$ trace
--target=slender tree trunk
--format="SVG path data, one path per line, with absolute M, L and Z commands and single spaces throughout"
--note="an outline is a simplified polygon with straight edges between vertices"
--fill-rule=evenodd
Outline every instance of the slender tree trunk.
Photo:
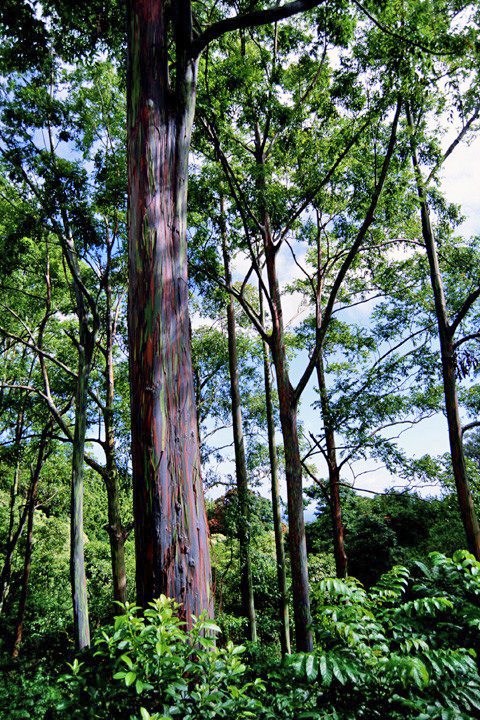
M 282 525 L 279 485 L 279 472 L 277 452 L 275 440 L 275 427 L 270 374 L 269 348 L 267 343 L 263 342 L 264 376 L 268 439 L 271 480 L 272 505 L 276 553 L 278 590 L 279 594 L 279 609 L 281 646 L 283 655 L 291 653 L 290 628 L 285 554 Z M 263 301 L 263 293 L 261 285 L 259 289 L 260 313 L 261 323 L 264 324 Z
M 22 535 L 28 516 L 28 503 L 26 503 L 21 515 L 17 526 L 12 535 L 9 535 L 9 539 L 6 548 L 5 558 L 0 576 L 0 616 L 9 593 L 12 564 L 14 554 L 19 541 Z M 16 467 L 15 473 L 17 473 L 17 469 Z
M 278 391 L 280 407 L 280 416 L 284 446 L 286 479 L 287 483 L 290 560 L 291 564 L 296 646 L 298 652 L 310 652 L 313 648 L 313 641 L 311 629 L 311 622 L 307 557 L 304 518 L 303 501 L 302 471 L 297 428 L 297 407 L 290 384 L 283 378 L 278 381 L 279 367 L 283 363 L 277 360 L 276 365 Z
M 71 546 L 70 567 L 72 590 L 75 638 L 79 651 L 90 645 L 90 636 L 86 579 L 84 553 L 83 506 L 84 492 L 84 456 L 87 419 L 87 393 L 93 349 L 91 333 L 85 327 L 86 321 L 79 316 L 80 326 L 80 340 L 78 348 L 78 375 L 75 404 L 75 420 L 72 463 L 71 508 L 70 523 L 70 538 Z
M 9 523 L 9 529 L 7 539 L 5 556 L 1 574 L 0 575 L 0 616 L 9 593 L 12 563 L 13 557 L 18 541 L 22 535 L 26 520 L 27 515 L 25 511 L 21 515 L 16 531 L 14 531 L 15 513 L 15 504 L 18 493 L 18 483 L 20 468 L 20 462 L 17 460 L 14 472 L 14 476 L 10 494 Z
M 71 272 L 79 327 L 79 338 L 77 346 L 78 363 L 75 399 L 75 421 L 73 439 L 71 496 L 70 509 L 70 572 L 72 595 L 75 640 L 78 651 L 90 646 L 90 636 L 84 550 L 83 508 L 84 490 L 84 456 L 87 421 L 88 387 L 98 325 L 98 315 L 95 302 L 82 281 L 78 251 L 70 224 L 68 213 L 63 201 L 63 197 L 59 197 L 59 211 L 63 226 L 60 233 L 63 255 Z M 48 252 L 47 254 L 46 282 L 47 288 L 47 312 L 44 318 L 38 345 L 42 346 L 42 336 L 49 314 L 51 298 L 51 287 Z M 48 131 L 52 167 L 56 168 L 57 161 L 52 129 L 49 124 Z M 40 357 L 47 394 L 50 395 L 48 376 L 44 360 Z M 53 77 L 51 90 L 53 94 Z
M 82 650 L 90 645 L 90 635 L 84 549 L 83 505 L 84 497 L 84 460 L 87 423 L 88 388 L 98 326 L 98 316 L 93 299 L 83 284 L 77 250 L 69 226 L 68 218 L 65 210 L 61 209 L 63 218 L 64 232 L 62 243 L 64 255 L 72 275 L 79 329 L 79 339 L 77 345 L 78 366 L 75 399 L 75 420 L 72 450 L 72 472 L 70 518 L 70 569 L 73 609 L 74 631 L 77 649 Z M 49 274 L 47 270 L 47 286 L 50 293 Z
M 230 293 L 227 308 L 228 348 L 232 414 L 235 457 L 235 465 L 239 508 L 237 524 L 240 550 L 240 563 L 242 606 L 242 613 L 248 620 L 250 641 L 257 642 L 257 635 L 251 562 L 250 535 L 250 516 L 248 482 L 242 421 L 242 413 L 239 383 L 235 313 L 233 297 Z M 232 281 L 227 244 L 224 199 L 222 195 L 220 218 L 225 278 L 225 282 L 228 289 L 232 288 Z
M 201 477 L 198 431 L 193 383 L 188 295 L 186 227 L 188 160 L 196 90 L 197 62 L 189 58 L 185 46 L 192 34 L 188 3 L 180 1 L 168 6 L 175 20 L 173 35 L 176 42 L 175 87 L 170 87 L 166 3 L 158 0 L 128 0 L 128 165 L 129 189 L 129 326 L 133 469 L 137 596 L 140 606 L 163 592 L 182 603 L 182 611 L 187 620 L 205 610 L 212 611 L 211 580 L 207 522 Z
M 12 655 L 15 659 L 18 656 L 23 636 L 23 628 L 28 588 L 28 584 L 30 575 L 33 540 L 33 534 L 34 514 L 38 491 L 38 484 L 42 468 L 47 456 L 47 447 L 48 437 L 52 429 L 51 422 L 44 427 L 41 436 L 37 456 L 36 466 L 32 468 L 31 483 L 28 501 L 28 517 L 26 542 L 21 592 L 19 601 L 16 625 Z
M 122 523 L 118 483 L 118 470 L 115 455 L 114 410 L 114 378 L 113 345 L 115 321 L 112 316 L 112 305 L 110 279 L 111 251 L 111 245 L 108 244 L 106 291 L 106 361 L 105 372 L 106 400 L 104 416 L 105 428 L 105 454 L 106 458 L 105 475 L 105 481 L 107 493 L 108 517 L 108 528 L 111 554 L 114 600 L 124 604 L 127 600 L 127 584 L 125 564 L 125 531 Z M 115 605 L 115 613 L 121 612 L 120 606 Z
M 9 518 L 9 524 L 4 562 L 0 576 L 0 615 L 9 592 L 12 561 L 16 546 L 21 536 L 27 517 L 26 508 L 21 516 L 16 531 L 15 528 L 15 507 L 18 494 L 18 489 L 20 470 L 20 446 L 23 430 L 23 425 L 24 411 L 23 406 L 17 416 L 15 431 L 15 451 L 16 461 L 12 485 L 10 491 Z
M 272 311 L 272 331 L 271 350 L 275 366 L 280 410 L 280 417 L 284 448 L 288 503 L 289 544 L 292 578 L 296 647 L 298 651 L 309 652 L 314 648 L 311 627 L 310 598 L 303 504 L 303 490 L 301 458 L 298 438 L 297 417 L 298 402 L 289 378 L 288 365 L 284 335 L 282 303 L 276 268 L 276 251 L 271 233 L 270 217 L 265 202 L 264 155 L 256 130 L 256 156 L 258 172 L 257 186 L 261 200 L 262 236 L 264 246 L 268 281 Z
M 327 452 L 327 461 L 329 477 L 330 502 L 336 571 L 337 577 L 346 578 L 348 562 L 344 544 L 344 532 L 341 509 L 340 486 L 340 479 L 336 453 L 335 437 L 333 429 L 327 388 L 325 379 L 323 351 L 320 347 L 316 366 L 324 427 Z
M 421 212 L 422 232 L 428 259 L 437 320 L 441 354 L 444 391 L 452 464 L 460 512 L 466 535 L 469 550 L 480 560 L 480 528 L 476 514 L 470 489 L 464 453 L 456 383 L 456 360 L 452 328 L 449 321 L 446 302 L 433 230 L 431 225 L 428 204 L 416 152 L 413 123 L 408 105 L 407 106 L 407 120 L 411 133 L 412 161 L 414 169 Z
M 72 450 L 72 472 L 70 518 L 70 569 L 73 609 L 74 632 L 77 649 L 82 650 L 90 645 L 90 634 L 84 551 L 83 502 L 84 498 L 84 459 L 87 422 L 88 388 L 98 326 L 98 315 L 94 301 L 82 281 L 78 253 L 70 230 L 68 217 L 65 209 L 61 207 L 64 230 L 62 238 L 62 250 L 72 276 L 79 328 L 79 339 L 77 345 L 78 366 L 75 399 L 75 420 Z M 47 288 L 50 296 L 50 280 L 47 260 Z M 48 376 L 44 367 L 44 375 L 48 386 Z

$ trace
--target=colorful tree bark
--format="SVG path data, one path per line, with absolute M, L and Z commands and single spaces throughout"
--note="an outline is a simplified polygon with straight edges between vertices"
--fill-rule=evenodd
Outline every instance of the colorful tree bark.
M 132 0 L 128 4 L 129 65 L 128 75 L 129 270 L 129 328 L 132 411 L 132 439 L 137 596 L 142 606 L 162 592 L 183 604 L 183 613 L 187 620 L 205 610 L 211 613 L 210 568 L 207 524 L 200 467 L 200 456 L 192 371 L 188 291 L 186 231 L 188 158 L 195 102 L 197 63 L 187 52 L 191 31 L 189 3 L 176 3 L 174 30 L 176 49 L 175 87 L 170 83 L 169 69 L 166 4 L 157 0 Z

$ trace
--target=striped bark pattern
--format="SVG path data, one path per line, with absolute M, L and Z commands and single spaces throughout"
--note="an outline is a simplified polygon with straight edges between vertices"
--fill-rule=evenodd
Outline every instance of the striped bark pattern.
M 129 5 L 128 152 L 129 204 L 129 325 L 132 432 L 137 599 L 142 606 L 162 592 L 182 603 L 186 621 L 203 610 L 211 611 L 210 568 L 207 524 L 200 467 L 200 456 L 192 371 L 186 247 L 186 211 L 188 158 L 195 100 L 196 62 L 180 55 L 178 43 L 175 88 L 171 86 L 168 66 L 166 5 L 158 0 L 130 0 Z

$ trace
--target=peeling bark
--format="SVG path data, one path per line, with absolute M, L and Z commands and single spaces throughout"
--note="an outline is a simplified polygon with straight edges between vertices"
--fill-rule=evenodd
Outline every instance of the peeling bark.
M 137 596 L 140 606 L 163 593 L 184 604 L 182 612 L 190 625 L 192 613 L 197 616 L 204 610 L 212 611 L 208 530 L 200 468 L 200 454 L 192 369 L 188 291 L 186 231 L 188 159 L 196 93 L 197 61 L 188 55 L 191 26 L 188 2 L 178 2 L 172 8 L 176 49 L 175 88 L 171 84 L 169 76 L 167 3 L 156 0 L 131 0 L 128 4 L 128 35 L 129 57 L 128 80 L 129 278 L 129 330 L 132 413 L 132 440 Z

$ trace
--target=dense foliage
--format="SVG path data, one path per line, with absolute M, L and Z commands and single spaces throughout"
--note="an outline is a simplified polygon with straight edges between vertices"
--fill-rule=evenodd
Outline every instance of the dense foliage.
M 478 630 L 480 619 L 480 564 L 467 552 L 459 551 L 451 559 L 439 553 L 431 553 L 427 563 L 418 563 L 413 573 L 401 566 L 394 566 L 367 593 L 356 580 L 325 579 L 316 590 L 321 600 L 314 615 L 318 649 L 313 655 L 298 655 L 288 658 L 286 674 L 302 681 L 303 700 L 298 699 L 298 688 L 292 680 L 292 703 L 297 697 L 299 718 L 309 706 L 313 710 L 302 717 L 321 718 L 418 718 L 422 720 L 438 718 L 465 719 L 475 717 L 480 709 L 480 677 L 478 667 Z M 281 686 L 284 675 L 280 674 L 278 680 Z
M 325 578 L 314 585 L 316 599 L 314 624 L 317 646 L 314 653 L 288 655 L 281 662 L 274 652 L 262 653 L 231 643 L 223 645 L 217 624 L 200 618 L 191 634 L 187 635 L 175 613 L 179 606 L 162 596 L 141 615 L 135 606 L 126 606 L 125 613 L 97 634 L 93 649 L 69 665 L 70 671 L 57 680 L 56 687 L 48 689 L 42 703 L 53 712 L 54 700 L 59 717 L 103 719 L 170 720 L 177 718 L 259 718 L 267 720 L 386 718 L 397 720 L 414 717 L 424 720 L 473 718 L 480 710 L 480 678 L 477 661 L 480 618 L 480 565 L 467 551 L 459 551 L 451 558 L 432 552 L 425 563 L 418 562 L 412 572 L 401 566 L 392 567 L 367 593 L 358 581 Z

